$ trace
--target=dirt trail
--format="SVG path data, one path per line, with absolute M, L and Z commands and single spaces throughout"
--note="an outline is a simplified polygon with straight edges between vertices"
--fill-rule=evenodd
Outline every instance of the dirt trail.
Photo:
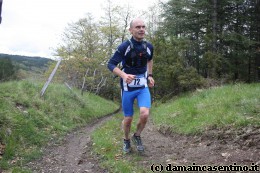
M 236 165 L 246 165 L 257 164 L 260 171 L 260 128 L 253 128 L 241 129 L 235 136 L 233 132 L 227 130 L 223 131 L 218 131 L 210 130 L 205 134 L 201 136 L 189 136 L 179 135 L 172 132 L 167 128 L 162 127 L 158 129 L 153 126 L 150 120 L 143 134 L 143 139 L 146 150 L 146 155 L 139 163 L 145 167 L 151 168 L 151 165 L 157 165 L 161 164 L 165 171 L 166 165 L 184 165 L 188 166 L 193 164 L 200 165 L 228 165 L 236 163 Z
M 89 173 L 87 172 L 94 173 L 92 172 L 100 173 L 104 173 L 108 171 L 101 169 L 98 165 L 97 160 L 92 156 L 91 145 L 91 139 L 90 137 L 92 132 L 110 118 L 110 116 L 105 117 L 97 120 L 83 128 L 73 132 L 67 135 L 64 139 L 60 145 L 47 147 L 44 152 L 44 156 L 39 160 L 34 161 L 29 163 L 28 166 L 36 173 Z
M 236 165 L 250 165 L 253 163 L 256 165 L 260 165 L 260 128 L 249 127 L 236 132 L 228 130 L 218 131 L 214 130 L 210 130 L 202 136 L 186 136 L 174 134 L 168 128 L 162 127 L 158 129 L 153 125 L 151 119 L 150 119 L 142 135 L 143 141 L 145 148 L 145 153 L 137 163 L 148 170 L 151 169 L 151 165 L 162 165 L 165 171 L 165 169 L 168 164 L 175 165 L 191 165 L 194 163 L 197 165 L 228 165 L 236 163 Z M 91 155 L 91 142 L 90 135 L 93 130 L 97 128 L 111 117 L 105 117 L 77 131 L 71 133 L 66 137 L 61 145 L 55 147 L 47 148 L 44 157 L 40 160 L 28 164 L 28 166 L 38 173 L 81 173 L 90 172 L 103 173 L 109 171 L 99 168 L 97 160 Z M 132 157 L 130 155 L 125 157 Z

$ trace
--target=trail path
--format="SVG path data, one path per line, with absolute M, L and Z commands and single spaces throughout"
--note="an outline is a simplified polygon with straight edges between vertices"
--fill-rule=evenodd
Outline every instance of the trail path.
M 89 173 L 87 172 L 94 173 L 104 173 L 108 171 L 101 169 L 98 165 L 97 160 L 93 157 L 91 149 L 91 139 L 90 137 L 92 132 L 110 118 L 110 116 L 105 117 L 97 120 L 93 122 L 85 127 L 71 133 L 67 135 L 60 145 L 47 147 L 44 152 L 45 153 L 42 159 L 29 163 L 28 166 L 33 169 L 35 173 Z
M 155 129 L 150 120 L 143 134 L 143 139 L 146 150 L 146 155 L 140 162 L 142 166 L 149 168 L 153 165 L 157 165 L 161 164 L 165 171 L 166 165 L 184 165 L 188 166 L 193 164 L 200 165 L 229 165 L 235 163 L 238 165 L 250 165 L 253 163 L 259 165 L 260 170 L 260 128 L 249 128 L 240 130 L 234 137 L 230 137 L 234 134 L 230 131 L 215 131 L 211 130 L 202 136 L 190 136 L 178 135 L 172 132 L 167 128 L 163 128 Z
M 219 131 L 210 130 L 202 136 L 188 136 L 178 135 L 170 131 L 168 128 L 162 127 L 158 129 L 153 125 L 151 119 L 150 119 L 142 135 L 143 141 L 145 148 L 145 153 L 138 162 L 139 165 L 148 169 L 151 169 L 151 165 L 162 165 L 165 171 L 165 169 L 168 164 L 173 165 L 190 165 L 194 164 L 199 165 L 228 165 L 232 164 L 241 165 L 253 165 L 252 164 L 260 165 L 260 128 L 255 128 L 253 127 L 242 129 L 236 132 L 227 130 Z M 88 173 L 86 172 L 104 173 L 109 171 L 100 168 L 98 163 L 91 153 L 91 141 L 90 136 L 92 132 L 111 117 L 104 117 L 81 129 L 68 134 L 64 141 L 59 145 L 46 148 L 43 158 L 34 162 L 29 163 L 29 167 L 33 169 L 35 173 Z M 132 157 L 130 155 L 125 157 Z

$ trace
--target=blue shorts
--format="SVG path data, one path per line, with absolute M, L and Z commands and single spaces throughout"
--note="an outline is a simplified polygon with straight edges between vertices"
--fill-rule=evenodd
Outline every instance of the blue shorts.
M 146 87 L 144 88 L 132 91 L 122 91 L 122 109 L 125 117 L 126 116 L 133 116 L 134 112 L 133 106 L 134 104 L 134 100 L 137 99 L 138 104 L 139 108 L 142 107 L 150 108 L 151 106 L 151 97 L 150 92 L 148 87 Z

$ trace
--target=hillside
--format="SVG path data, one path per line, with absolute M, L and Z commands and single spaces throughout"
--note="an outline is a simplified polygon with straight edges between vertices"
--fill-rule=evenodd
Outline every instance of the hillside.
M 57 84 L 51 84 L 46 91 L 44 97 L 40 97 L 40 92 L 44 84 L 30 81 L 23 80 L 21 81 L 8 82 L 0 83 L 0 173 L 3 169 L 7 169 L 21 167 L 27 162 L 40 156 L 42 152 L 41 148 L 47 145 L 58 143 L 67 132 L 80 127 L 100 117 L 115 111 L 118 107 L 118 105 L 110 101 L 109 101 L 90 93 L 86 93 L 82 96 L 78 90 L 69 90 L 65 85 Z
M 184 134 L 200 134 L 211 129 L 235 129 L 250 126 L 260 126 L 260 83 L 246 84 L 239 83 L 232 85 L 227 85 L 220 87 L 214 87 L 207 89 L 198 90 L 195 92 L 189 93 L 173 99 L 167 103 L 158 105 L 154 111 L 153 121 L 162 129 L 168 129 L 168 132 L 172 131 Z
M 3 65 L 2 67 L 0 64 L 0 68 L 5 71 L 5 75 L 8 75 L 8 71 L 10 77 L 14 72 L 15 76 L 14 78 L 22 79 L 27 78 L 31 76 L 35 76 L 43 74 L 48 68 L 49 64 L 54 61 L 52 60 L 47 58 L 39 57 L 33 57 L 17 55 L 1 54 L 0 55 L 0 61 Z M 4 74 L 3 75 L 1 70 L 0 79 L 5 77 Z M 11 65 L 10 63 L 11 61 Z M 5 62 L 5 66 L 4 64 Z M 10 71 L 11 69 L 11 73 Z

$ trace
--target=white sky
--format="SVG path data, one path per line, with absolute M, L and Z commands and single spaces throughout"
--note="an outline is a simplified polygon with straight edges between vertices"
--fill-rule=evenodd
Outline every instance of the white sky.
M 0 25 L 0 53 L 33 56 L 40 56 L 50 58 L 52 57 L 53 51 L 57 44 L 61 42 L 61 36 L 68 23 L 75 22 L 84 17 L 86 13 L 90 13 L 95 17 L 99 16 L 104 5 L 101 5 L 108 1 L 106 0 L 3 0 L 2 9 L 2 22 Z M 152 2 L 156 2 L 156 0 L 111 0 L 113 3 L 128 2 L 130 6 L 138 10 L 146 9 Z

